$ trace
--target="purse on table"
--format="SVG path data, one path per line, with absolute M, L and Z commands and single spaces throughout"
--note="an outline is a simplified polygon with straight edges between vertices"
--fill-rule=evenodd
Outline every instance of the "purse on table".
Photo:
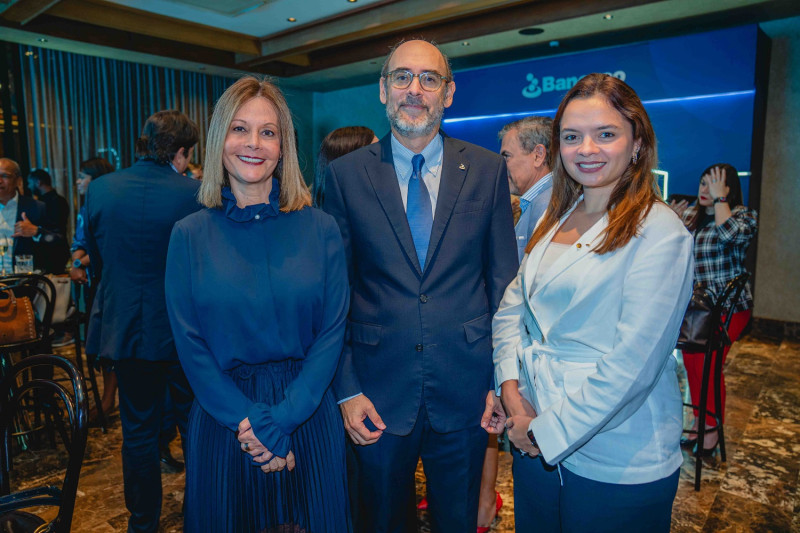
M 32 303 L 28 297 L 16 297 L 13 291 L 0 283 L 0 344 L 9 344 L 37 339 L 34 313 Z

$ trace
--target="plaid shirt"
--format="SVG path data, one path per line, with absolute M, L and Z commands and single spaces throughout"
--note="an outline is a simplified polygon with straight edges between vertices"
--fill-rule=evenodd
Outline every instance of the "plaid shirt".
M 713 218 L 694 232 L 695 272 L 694 278 L 695 284 L 703 286 L 711 292 L 715 297 L 723 291 L 727 283 L 737 275 L 745 271 L 744 263 L 749 244 L 756 233 L 758 224 L 756 211 L 743 206 L 737 206 L 732 211 L 732 216 L 718 227 Z M 745 311 L 754 307 L 749 281 L 747 282 L 731 312 Z M 683 222 L 687 224 L 698 208 L 693 206 L 684 211 Z

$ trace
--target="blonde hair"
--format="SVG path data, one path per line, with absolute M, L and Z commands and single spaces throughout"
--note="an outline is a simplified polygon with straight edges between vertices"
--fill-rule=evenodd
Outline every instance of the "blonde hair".
M 260 79 L 250 75 L 240 79 L 228 88 L 216 103 L 209 127 L 203 167 L 204 175 L 198 194 L 199 201 L 208 208 L 220 207 L 222 203 L 221 188 L 230 185 L 228 174 L 223 165 L 223 155 L 225 140 L 232 121 L 240 107 L 253 98 L 262 97 L 267 99 L 274 107 L 278 115 L 281 150 L 281 156 L 272 176 L 280 181 L 280 210 L 286 212 L 298 210 L 311 205 L 311 196 L 300 171 L 295 143 L 295 132 L 289 108 L 283 95 L 279 89 L 265 78 Z
M 564 97 L 555 116 L 551 140 L 552 152 L 553 187 L 549 205 L 542 220 L 536 228 L 526 247 L 527 253 L 559 223 L 560 219 L 575 203 L 583 192 L 582 186 L 567 173 L 560 156 L 561 132 L 561 120 L 568 104 L 573 100 L 601 96 L 632 125 L 633 139 L 641 142 L 636 161 L 632 160 L 625 170 L 611 194 L 607 208 L 609 221 L 600 244 L 593 251 L 601 255 L 623 247 L 639 233 L 640 225 L 655 203 L 663 202 L 655 176 L 651 170 L 657 166 L 656 138 L 649 118 L 640 100 L 632 88 L 619 79 L 605 74 L 593 73 L 582 78 Z

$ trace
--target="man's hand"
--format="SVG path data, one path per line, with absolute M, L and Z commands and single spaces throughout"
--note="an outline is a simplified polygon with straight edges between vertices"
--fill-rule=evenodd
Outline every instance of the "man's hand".
M 372 403 L 363 393 L 340 404 L 340 408 L 343 418 L 345 428 L 353 442 L 359 445 L 367 445 L 372 444 L 378 441 L 386 427 Z M 370 431 L 363 422 L 368 418 L 377 429 L 376 431 Z
M 533 446 L 527 435 L 528 428 L 533 418 L 525 415 L 509 417 L 506 423 L 509 438 L 516 448 L 528 455 L 535 457 L 541 453 L 539 449 Z
M 489 434 L 499 434 L 503 432 L 506 420 L 506 414 L 504 409 L 500 400 L 493 391 L 489 391 L 486 398 L 486 406 L 481 421 L 481 425 Z
M 82 267 L 74 267 L 70 269 L 69 275 L 72 281 L 79 284 L 83 284 L 87 283 L 88 279 L 86 269 Z
M 14 228 L 15 232 L 11 237 L 33 237 L 37 235 L 39 231 L 38 226 L 29 221 L 26 216 L 26 212 L 22 212 L 21 215 L 22 220 L 16 223 Z

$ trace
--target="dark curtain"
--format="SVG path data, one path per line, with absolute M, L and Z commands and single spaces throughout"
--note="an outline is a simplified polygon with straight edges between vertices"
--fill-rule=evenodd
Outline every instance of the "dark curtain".
M 199 125 L 200 140 L 194 154 L 194 161 L 202 164 L 206 134 L 214 103 L 234 80 L 229 78 L 27 46 L 19 46 L 22 77 L 19 89 L 24 103 L 31 168 L 45 168 L 52 174 L 54 187 L 68 199 L 74 217 L 78 207 L 75 180 L 80 162 L 93 157 L 104 157 L 117 168 L 124 168 L 134 163 L 134 144 L 147 117 L 159 110 L 176 109 L 185 113 Z

